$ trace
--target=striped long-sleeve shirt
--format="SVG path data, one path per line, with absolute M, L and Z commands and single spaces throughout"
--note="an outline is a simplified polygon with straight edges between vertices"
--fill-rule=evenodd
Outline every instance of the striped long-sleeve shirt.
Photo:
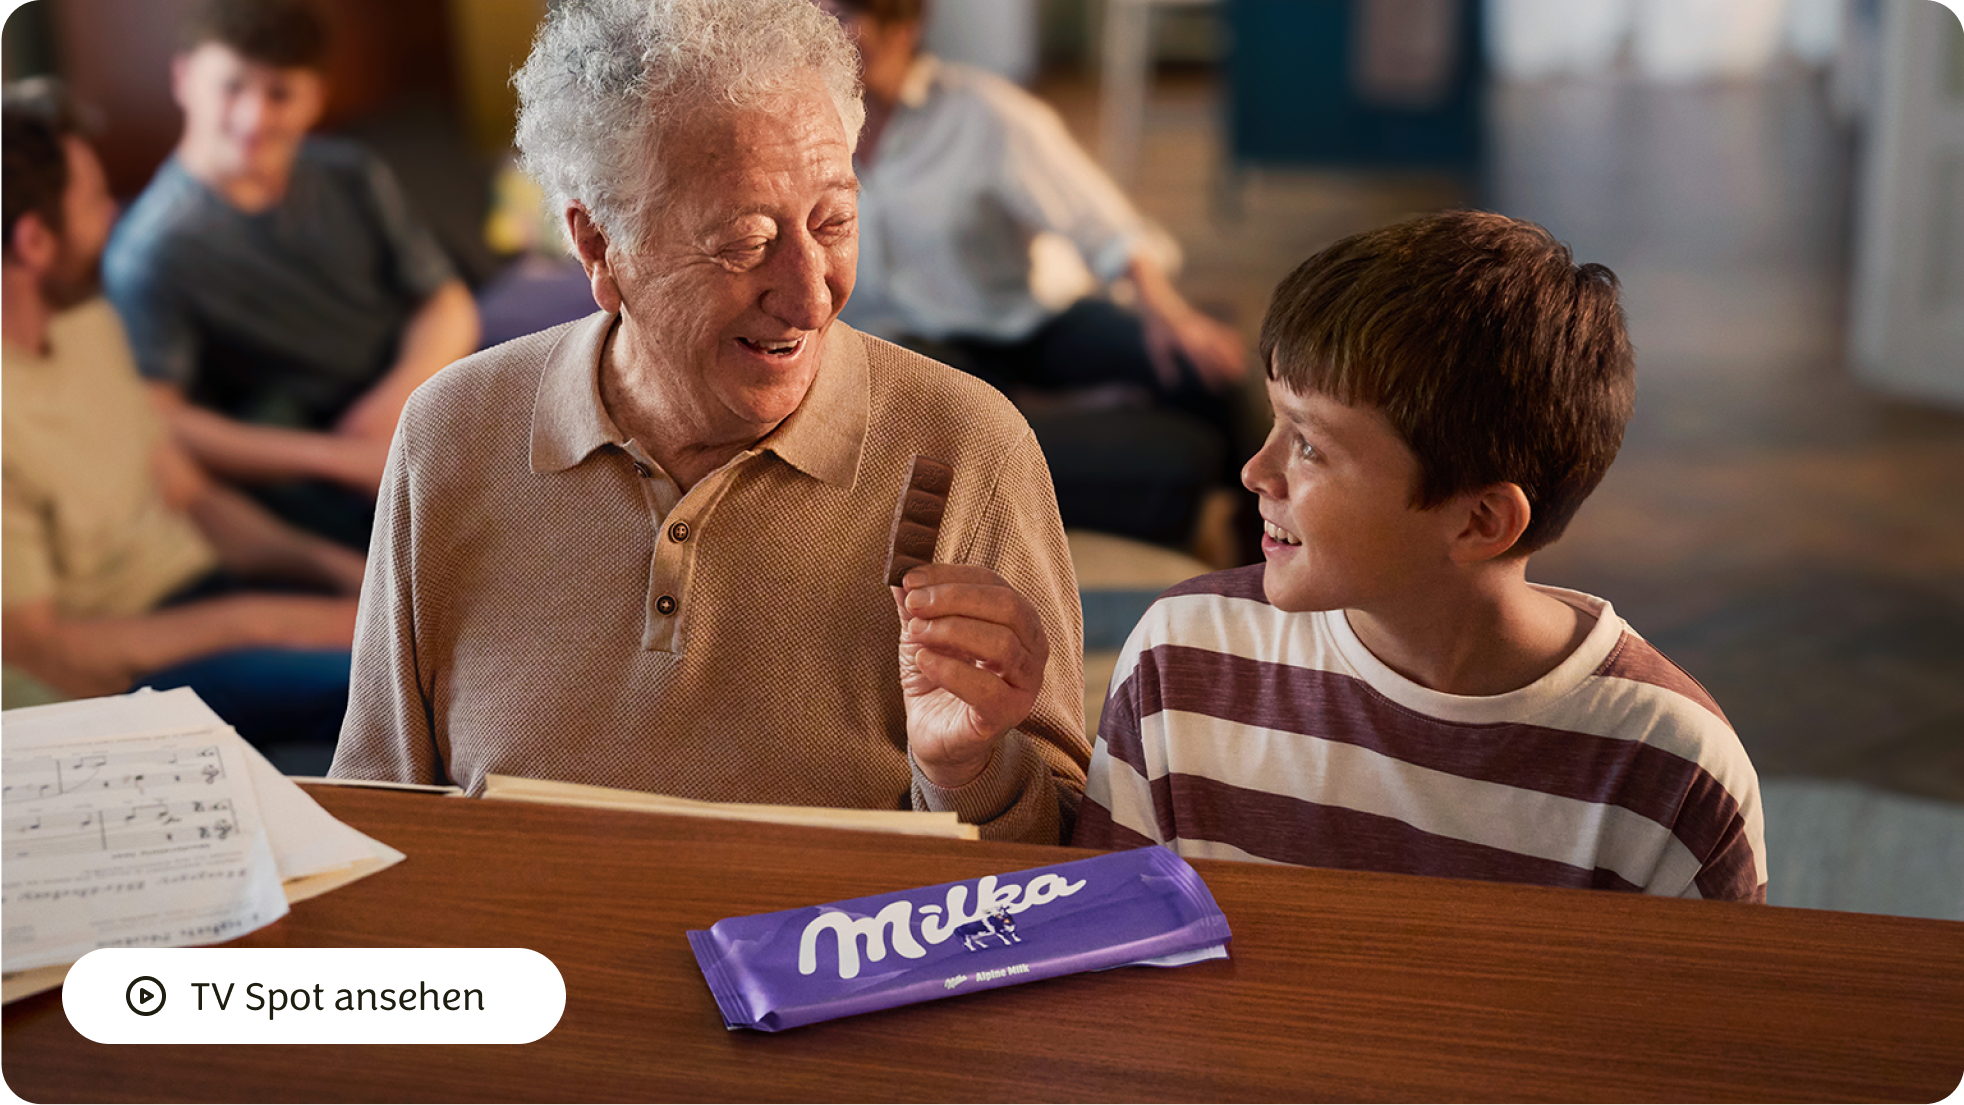
M 1079 846 L 1118 847 L 1164 842 L 1185 855 L 1763 902 L 1766 870 L 1757 777 L 1736 735 L 1708 692 L 1640 637 L 1602 599 L 1546 587 L 1542 590 L 1595 615 L 1596 624 L 1576 651 L 1534 684 L 1502 695 L 1471 697 L 1434 692 L 1393 672 L 1361 644 L 1341 612 L 1288 613 L 1266 602 L 1260 565 L 1195 578 L 1165 593 L 1144 616 L 1122 653 L 1107 700 L 1075 840 Z

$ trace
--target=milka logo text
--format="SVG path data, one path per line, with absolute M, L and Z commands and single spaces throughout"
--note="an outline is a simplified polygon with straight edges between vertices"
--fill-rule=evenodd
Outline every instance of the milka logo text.
M 817 972 L 817 946 L 821 933 L 830 930 L 837 935 L 839 978 L 852 980 L 860 973 L 859 938 L 865 938 L 867 959 L 876 963 L 886 958 L 888 944 L 904 958 L 919 959 L 928 953 L 913 933 L 914 904 L 902 898 L 886 906 L 873 916 L 856 919 L 838 910 L 823 913 L 808 924 L 801 937 L 798 966 L 804 976 Z M 921 937 L 934 946 L 943 943 L 966 926 L 976 926 L 995 913 L 1017 914 L 1076 893 L 1087 884 L 1084 880 L 1072 882 L 1055 873 L 1037 876 L 1025 886 L 1010 884 L 999 886 L 996 876 L 984 876 L 976 885 L 977 896 L 973 914 L 966 909 L 969 886 L 960 883 L 949 888 L 945 904 L 919 906 Z

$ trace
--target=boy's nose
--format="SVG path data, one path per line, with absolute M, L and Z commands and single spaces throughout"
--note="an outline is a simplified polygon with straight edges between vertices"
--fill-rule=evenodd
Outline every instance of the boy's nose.
M 1279 499 L 1285 496 L 1277 492 L 1274 486 L 1274 475 L 1267 462 L 1270 452 L 1270 443 L 1266 442 L 1242 467 L 1240 473 L 1241 482 L 1246 489 L 1262 497 Z

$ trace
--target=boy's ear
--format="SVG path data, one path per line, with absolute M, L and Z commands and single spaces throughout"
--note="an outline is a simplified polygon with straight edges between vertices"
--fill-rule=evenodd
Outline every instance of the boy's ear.
M 1495 483 L 1461 495 L 1463 526 L 1453 540 L 1449 554 L 1455 564 L 1467 566 L 1501 557 L 1510 551 L 1528 526 L 1532 515 L 1531 507 L 1523 490 L 1513 482 Z

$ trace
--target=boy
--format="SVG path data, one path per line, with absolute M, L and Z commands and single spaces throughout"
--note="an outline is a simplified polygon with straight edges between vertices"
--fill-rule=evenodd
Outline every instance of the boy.
M 1555 539 L 1612 462 L 1634 402 L 1633 360 L 1612 272 L 1599 265 L 1574 265 L 1568 250 L 1539 227 L 1492 214 L 1453 211 L 1354 236 L 1309 259 L 1279 285 L 1260 336 L 1275 427 L 1242 476 L 1262 502 L 1264 564 L 1196 578 L 1163 594 L 1131 635 L 1112 683 L 1074 843 L 1101 848 L 1166 842 L 1182 854 L 1763 902 L 1766 870 L 1756 774 L 1711 696 L 1628 628 L 1604 600 L 1526 582 L 1526 558 Z

